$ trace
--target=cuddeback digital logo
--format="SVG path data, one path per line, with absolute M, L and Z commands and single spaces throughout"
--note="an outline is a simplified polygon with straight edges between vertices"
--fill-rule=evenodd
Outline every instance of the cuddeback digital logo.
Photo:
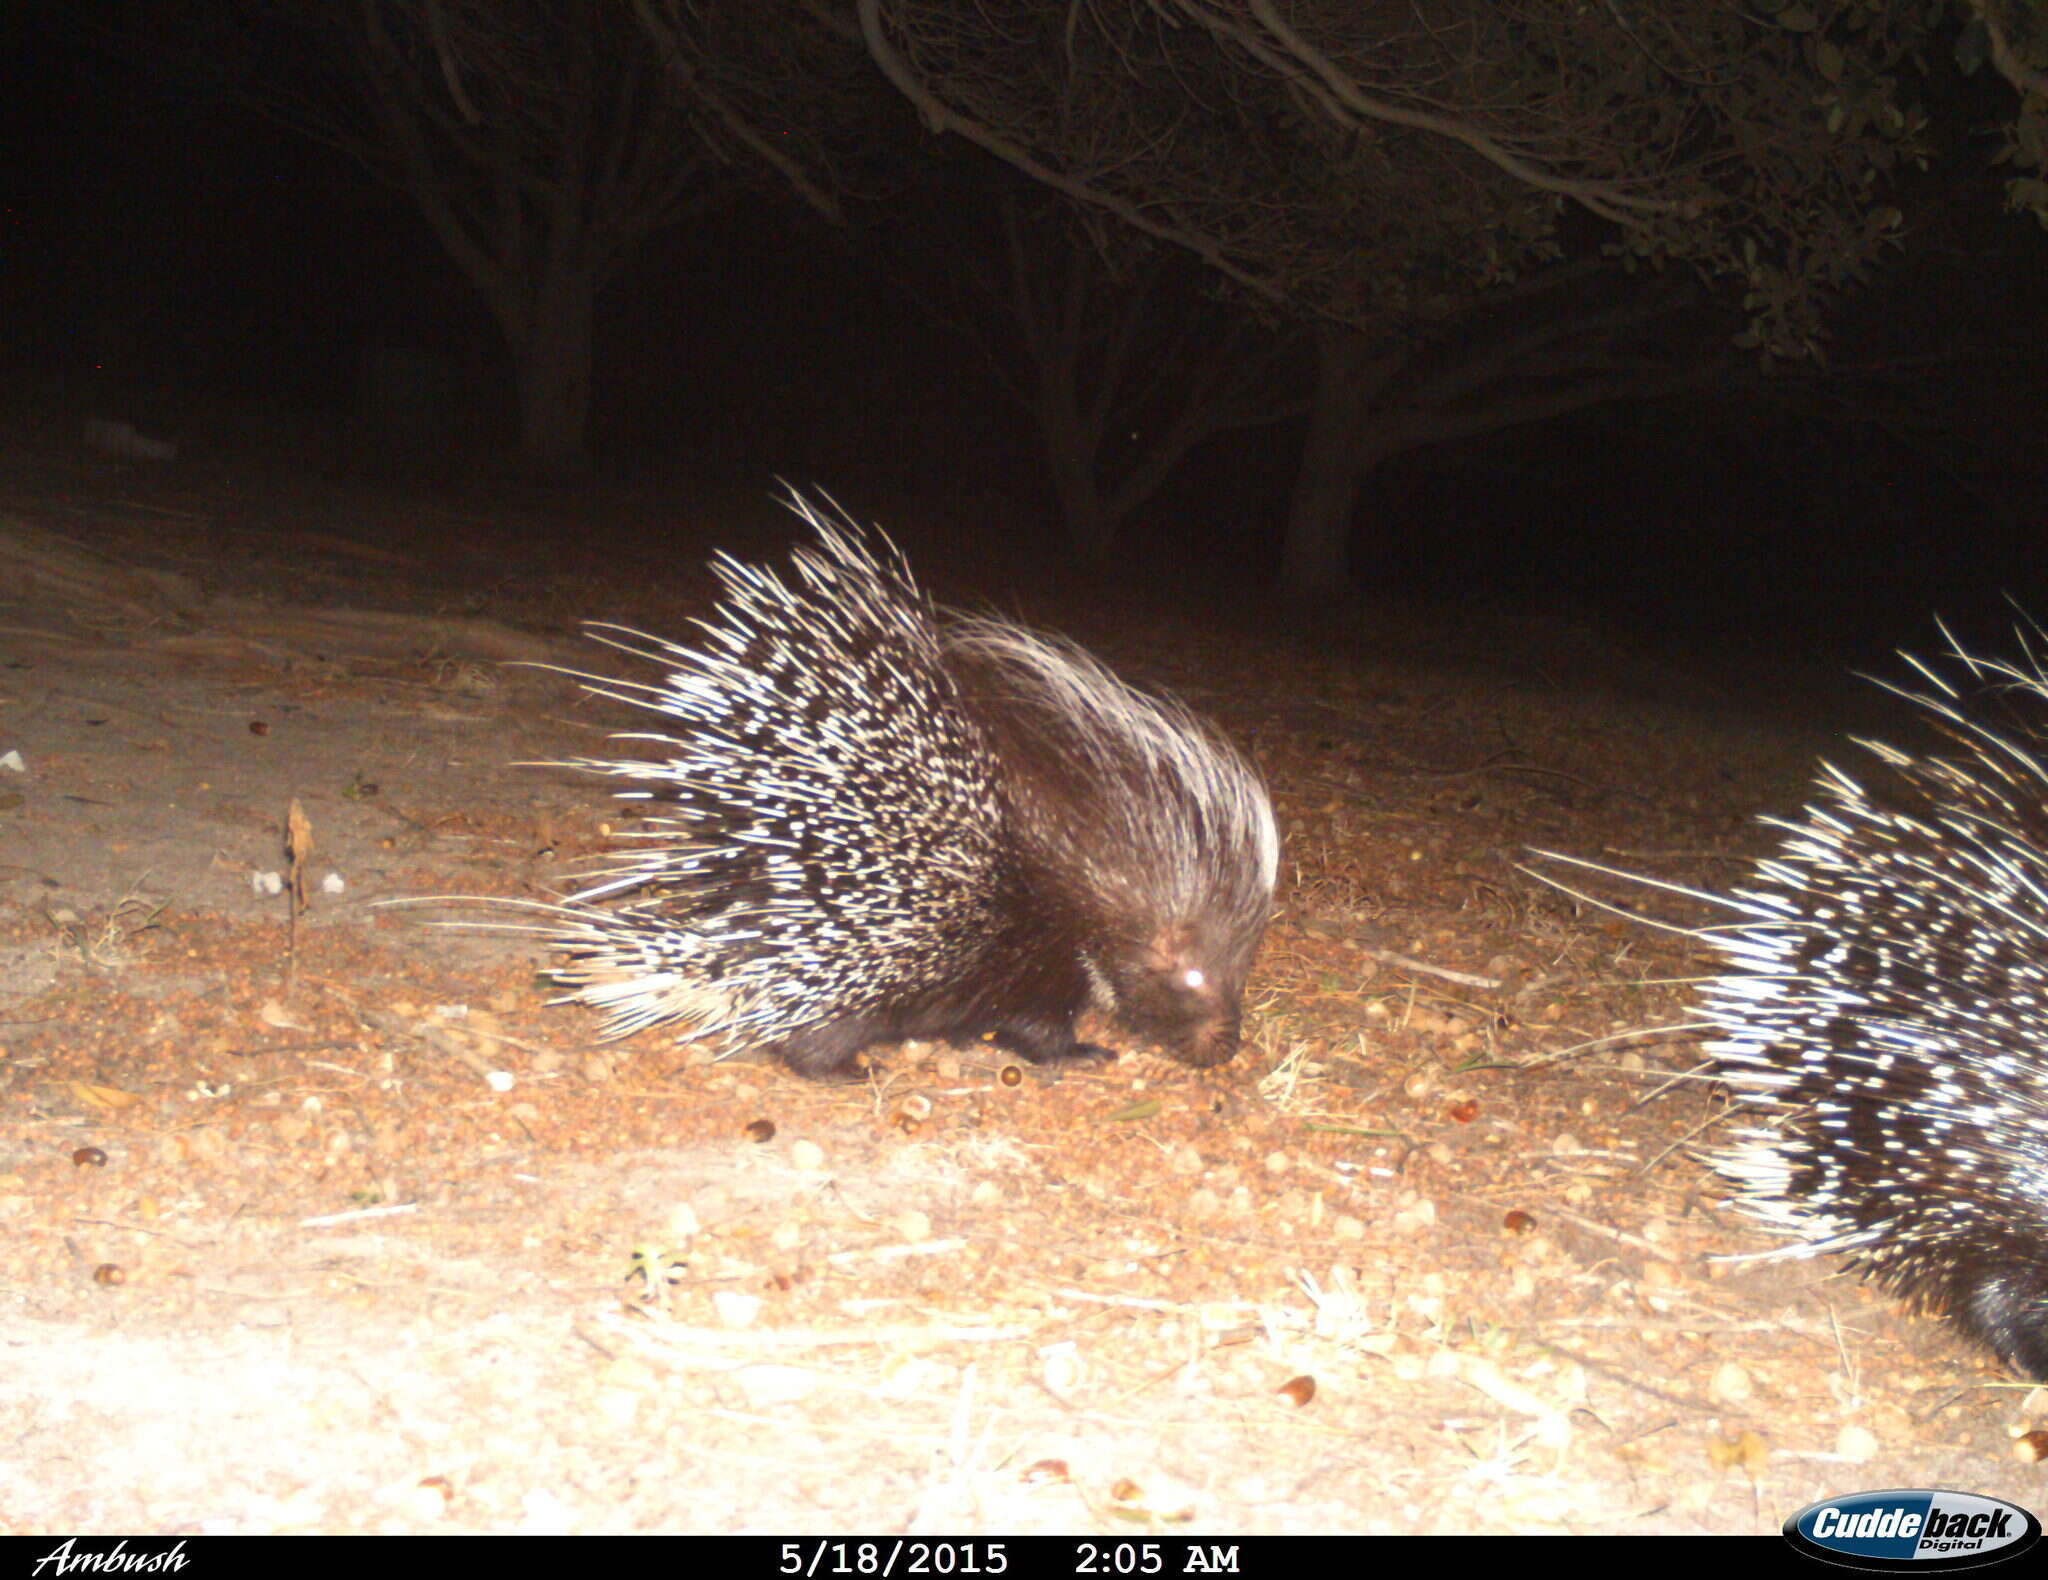
M 2041 1539 L 2042 1523 L 2024 1508 L 1990 1497 L 1942 1490 L 1896 1489 L 1846 1495 L 1811 1505 L 1786 1521 L 1782 1533 L 1795 1548 L 1815 1559 L 1851 1568 L 1925 1571 L 1968 1568 L 2007 1561 L 2032 1548 Z

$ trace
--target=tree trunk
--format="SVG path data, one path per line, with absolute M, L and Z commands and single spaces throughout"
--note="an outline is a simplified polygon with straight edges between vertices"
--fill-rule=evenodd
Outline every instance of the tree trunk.
M 1042 447 L 1056 499 L 1073 549 L 1087 562 L 1105 560 L 1118 523 L 1109 517 L 1096 471 L 1100 435 L 1091 435 L 1072 404 L 1046 398 L 1040 402 L 1039 424 Z
M 585 457 L 591 406 L 595 283 L 589 273 L 561 263 L 548 269 L 535 294 L 535 304 L 523 315 L 524 323 L 510 333 L 520 408 L 522 451 L 527 462 L 545 471 L 573 470 Z
M 1305 604 L 1331 601 L 1342 594 L 1347 584 L 1349 535 L 1362 481 L 1378 458 L 1367 442 L 1366 417 L 1371 404 L 1397 359 L 1373 355 L 1371 346 L 1356 333 L 1330 326 L 1317 335 L 1317 383 L 1286 531 L 1281 576 L 1281 592 L 1290 603 Z

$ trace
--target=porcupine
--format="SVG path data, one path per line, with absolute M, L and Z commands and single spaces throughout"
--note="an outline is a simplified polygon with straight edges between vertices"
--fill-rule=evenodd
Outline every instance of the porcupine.
M 719 554 L 712 565 L 725 594 L 692 648 L 605 626 L 592 633 L 669 671 L 658 685 L 580 676 L 593 691 L 657 713 L 669 733 L 618 736 L 656 750 L 654 758 L 576 759 L 570 766 L 636 783 L 620 796 L 662 805 L 547 925 L 565 998 L 601 1009 L 606 1037 L 673 1023 L 682 1039 L 773 1051 L 804 1076 L 846 1075 L 866 1048 L 908 1038 L 981 1039 L 1035 1062 L 1114 1057 L 1076 1036 L 1076 1017 L 1092 1004 L 1190 1066 L 1218 1065 L 1238 1048 L 1243 984 L 1270 910 L 1278 859 L 1277 830 L 1263 782 L 1225 738 L 1175 700 L 1131 688 L 1075 645 L 1004 621 L 940 615 L 892 544 L 791 493 L 788 502 L 815 534 L 784 575 Z
M 1886 686 L 1933 715 L 1959 752 L 1929 757 L 1862 740 L 1882 771 L 1868 783 L 1824 762 L 1816 782 L 1821 795 L 1797 821 L 1768 820 L 1786 831 L 1777 853 L 1757 864 L 1748 885 L 1719 896 L 1660 884 L 1738 914 L 1697 934 L 1723 957 L 1725 971 L 1702 990 L 1701 1009 L 1717 1034 L 1707 1049 L 1750 1121 L 1714 1159 L 1751 1213 L 1796 1240 L 1775 1256 L 1839 1253 L 1916 1309 L 1948 1315 L 1963 1332 L 2033 1378 L 2048 1380 L 2048 770 L 2036 725 L 1997 729 L 1946 675 L 1907 654 L 1932 691 Z M 1989 683 L 2033 711 L 2048 709 L 2048 675 L 1972 655 L 1950 637 L 1952 655 L 1980 688 Z

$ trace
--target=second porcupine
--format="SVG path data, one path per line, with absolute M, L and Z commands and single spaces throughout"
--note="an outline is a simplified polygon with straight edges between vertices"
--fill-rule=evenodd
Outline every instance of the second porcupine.
M 1713 1160 L 1740 1187 L 1742 1206 L 1797 1241 L 1774 1256 L 1839 1252 L 1916 1308 L 1949 1316 L 1966 1334 L 2035 1379 L 2048 1380 L 2048 770 L 2038 725 L 1994 729 L 1948 677 L 1908 656 L 1934 691 L 1894 690 L 1935 716 L 1960 753 L 1928 757 L 1865 741 L 1884 772 L 1868 783 L 1823 763 L 1820 796 L 1744 886 L 1725 896 L 1685 891 L 1739 915 L 1699 933 L 1727 963 L 1702 996 L 1716 1068 L 1754 1121 Z M 2039 671 L 1975 658 L 1951 640 L 1952 653 L 1971 677 L 2036 711 L 2048 709 L 2048 680 Z
M 1005 622 L 939 616 L 893 547 L 791 495 L 817 541 L 795 551 L 789 577 L 721 555 L 712 563 L 726 594 L 693 649 L 609 628 L 604 638 L 669 670 L 658 685 L 584 677 L 594 690 L 658 714 L 664 733 L 620 737 L 655 751 L 653 758 L 579 759 L 573 766 L 637 783 L 622 795 L 661 807 L 548 927 L 567 997 L 604 1011 L 606 1036 L 672 1023 L 684 1039 L 771 1050 L 805 1076 L 843 1075 L 869 1046 L 909 1038 L 980 1039 L 1036 1062 L 1111 1056 L 1076 1037 L 1076 1017 L 1092 1003 L 1190 1066 L 1220 1064 L 1238 1048 L 1243 984 L 1270 910 L 1279 848 L 1270 802 L 1258 775 L 1222 736 L 1175 701 L 1130 688 L 1076 646 Z

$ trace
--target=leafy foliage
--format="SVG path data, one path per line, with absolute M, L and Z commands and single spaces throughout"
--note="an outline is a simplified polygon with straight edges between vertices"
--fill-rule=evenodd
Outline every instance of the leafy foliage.
M 1474 297 L 1549 261 L 1601 249 L 1637 263 L 1682 262 L 1742 287 L 1751 343 L 1794 355 L 1815 352 L 1824 303 L 1894 242 L 1902 221 L 1882 178 L 1925 155 L 1925 119 L 1913 101 L 1925 20 L 1884 4 L 1728 6 L 1721 0 L 1559 4 L 1549 0 L 1163 0 L 1141 7 L 1110 0 L 860 0 L 868 48 L 935 126 L 963 131 L 1078 198 L 1202 255 L 1248 290 L 1379 332 L 1457 316 Z

